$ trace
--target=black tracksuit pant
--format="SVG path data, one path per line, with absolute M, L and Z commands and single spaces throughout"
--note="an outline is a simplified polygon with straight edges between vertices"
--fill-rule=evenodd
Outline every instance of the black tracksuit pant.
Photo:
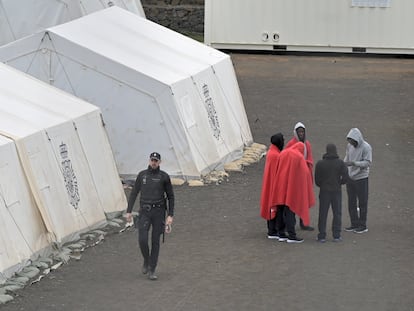
M 368 178 L 364 178 L 359 180 L 352 180 L 347 183 L 348 204 L 348 208 L 352 227 L 366 228 L 367 219 L 368 203 Z M 359 207 L 359 213 L 357 212 Z
M 342 195 L 341 190 L 337 191 L 331 191 L 321 190 L 319 194 L 319 208 L 318 231 L 319 229 L 318 239 L 325 239 L 326 235 L 327 217 L 330 206 L 332 207 L 333 217 L 332 224 L 332 228 L 333 238 L 337 239 L 341 237 L 341 233 L 342 203 Z

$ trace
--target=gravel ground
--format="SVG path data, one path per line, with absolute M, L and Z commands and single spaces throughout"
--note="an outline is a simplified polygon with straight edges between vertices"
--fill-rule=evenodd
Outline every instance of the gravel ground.
M 158 271 L 159 281 L 149 281 L 140 272 L 142 261 L 138 251 L 136 231 L 132 229 L 121 233 L 108 234 L 102 243 L 85 251 L 80 260 L 72 260 L 37 283 L 15 292 L 13 301 L 1 306 L 1 310 L 184 310 L 316 310 L 414 311 L 414 245 L 412 241 L 414 214 L 412 209 L 414 176 L 414 59 L 383 57 L 351 57 L 340 55 L 290 55 L 242 54 L 234 53 L 232 57 L 255 142 L 268 145 L 270 135 L 280 131 L 290 139 L 295 122 L 302 121 L 307 127 L 307 135 L 313 146 L 314 160 L 320 159 L 326 144 L 332 142 L 337 145 L 340 156 L 344 155 L 347 133 L 351 127 L 359 127 L 373 149 L 373 163 L 371 176 L 368 221 L 369 232 L 364 234 L 343 233 L 343 242 L 319 244 L 315 240 L 317 232 L 297 231 L 306 242 L 294 245 L 267 240 L 265 222 L 259 216 L 259 202 L 264 160 L 245 168 L 242 173 L 231 173 L 228 182 L 200 187 L 176 186 L 177 207 L 173 230 L 161 247 Z M 349 225 L 346 194 L 343 190 L 343 226 Z M 311 208 L 311 224 L 316 227 L 318 206 Z

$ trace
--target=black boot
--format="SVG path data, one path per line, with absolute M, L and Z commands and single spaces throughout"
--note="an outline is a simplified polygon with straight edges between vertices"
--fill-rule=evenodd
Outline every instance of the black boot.
M 142 272 L 143 274 L 147 274 L 149 270 L 149 267 L 148 260 L 145 260 L 144 258 L 144 262 L 142 268 Z
M 305 226 L 301 218 L 300 220 L 300 226 L 302 230 L 307 231 L 314 231 L 314 228 L 310 226 Z
M 148 272 L 148 264 L 146 264 L 144 263 L 142 267 L 142 272 L 143 274 L 147 274 Z
M 151 270 L 150 272 L 149 270 L 149 274 L 148 276 L 149 280 L 150 280 L 154 281 L 158 279 L 157 274 L 156 276 L 155 271 Z

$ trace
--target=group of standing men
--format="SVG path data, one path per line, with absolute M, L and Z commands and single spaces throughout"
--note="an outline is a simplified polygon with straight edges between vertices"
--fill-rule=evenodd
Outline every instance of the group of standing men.
M 295 228 L 296 224 L 296 214 L 300 219 L 300 227 L 304 230 L 313 231 L 310 225 L 309 208 L 315 204 L 315 198 L 313 190 L 313 159 L 311 143 L 306 139 L 306 129 L 303 123 L 299 122 L 294 126 L 293 137 L 284 147 L 284 135 L 280 133 L 271 136 L 271 145 L 267 153 L 264 171 L 260 207 L 261 217 L 267 220 L 268 238 L 291 243 L 300 243 L 304 240 L 297 236 Z M 348 196 L 348 207 L 351 225 L 344 230 L 358 233 L 367 232 L 368 183 L 369 169 L 372 159 L 372 148 L 364 139 L 358 128 L 352 128 L 347 135 L 348 143 L 344 160 L 339 159 L 335 144 L 327 144 L 325 153 L 315 166 L 315 183 L 320 189 L 319 196 L 318 241 L 322 243 L 326 242 L 326 225 L 329 208 L 332 207 L 333 215 L 332 227 L 333 241 L 337 242 L 342 241 L 341 235 L 342 227 L 342 197 L 341 186 L 346 183 Z
M 267 220 L 268 232 L 268 238 L 276 239 L 290 243 L 300 243 L 304 240 L 297 236 L 295 228 L 297 214 L 300 218 L 300 222 L 302 230 L 314 230 L 310 225 L 309 208 L 315 204 L 315 198 L 313 190 L 313 165 L 312 146 L 306 138 L 306 130 L 304 125 L 300 122 L 294 126 L 294 137 L 284 146 L 284 135 L 280 133 L 271 136 L 271 145 L 267 153 L 263 181 L 261 197 L 261 216 Z M 347 136 L 348 143 L 344 161 L 338 158 L 335 144 L 328 144 L 323 159 L 316 164 L 315 173 L 315 184 L 320 187 L 319 201 L 320 205 L 318 226 L 319 232 L 317 239 L 320 243 L 326 241 L 326 220 L 330 205 L 333 210 L 333 224 L 332 228 L 334 241 L 341 241 L 341 185 L 347 183 L 348 205 L 351 225 L 344 230 L 359 233 L 368 232 L 367 225 L 368 182 L 369 168 L 372 161 L 372 153 L 371 146 L 364 140 L 360 131 L 356 128 L 352 128 Z M 142 273 L 148 275 L 149 280 L 157 280 L 156 270 L 160 246 L 160 236 L 165 232 L 170 232 L 173 220 L 175 203 L 173 189 L 169 175 L 160 169 L 161 155 L 155 151 L 150 154 L 148 168 L 138 174 L 128 201 L 126 216 L 128 222 L 133 221 L 132 210 L 139 193 L 140 195 L 140 205 L 138 215 L 134 221 L 138 231 L 138 240 L 143 260 Z M 152 227 L 151 246 L 149 248 L 149 232 Z

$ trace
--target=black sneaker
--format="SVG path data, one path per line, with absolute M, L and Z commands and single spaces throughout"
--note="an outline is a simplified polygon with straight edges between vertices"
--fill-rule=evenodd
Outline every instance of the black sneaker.
M 352 231 L 355 233 L 363 233 L 368 232 L 368 228 L 364 227 L 360 227 L 355 229 Z
M 348 232 L 352 232 L 359 227 L 353 226 L 351 224 L 351 226 L 344 228 L 344 231 Z
M 310 226 L 301 226 L 301 229 L 305 231 L 314 231 L 314 228 Z
M 335 239 L 334 237 L 333 242 L 338 242 L 336 243 L 341 242 L 342 242 L 342 238 L 340 237 L 336 238 Z
M 301 243 L 305 240 L 304 239 L 297 237 L 290 237 L 287 239 L 287 243 Z
M 279 237 L 278 241 L 280 242 L 284 242 L 288 240 L 288 236 L 285 234 L 280 234 Z

